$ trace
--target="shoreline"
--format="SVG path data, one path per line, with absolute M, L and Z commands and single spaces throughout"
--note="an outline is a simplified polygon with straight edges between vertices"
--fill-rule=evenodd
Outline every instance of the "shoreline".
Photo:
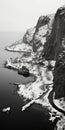
M 42 68 L 44 67 L 37 65 L 35 65 L 36 63 L 37 62 L 33 60 L 36 56 L 36 54 L 32 54 L 34 55 L 31 55 L 28 57 L 32 56 L 31 58 L 33 59 L 29 62 L 31 63 L 28 62 L 27 64 L 28 56 L 26 59 L 23 54 L 23 58 L 22 56 L 23 59 L 21 63 L 21 65 L 20 67 L 19 63 L 15 64 L 17 63 L 12 64 L 15 65 L 12 67 L 16 68 L 14 67 L 18 64 L 17 68 L 15 70 L 20 68 L 21 67 L 22 67 L 22 64 L 25 64 L 26 67 L 28 67 L 29 71 L 35 75 L 36 76 L 36 80 L 32 82 L 29 82 L 25 84 L 18 84 L 17 87 L 18 87 L 17 92 L 19 96 L 23 96 L 24 100 L 31 100 L 23 106 L 22 107 L 22 111 L 23 111 L 27 108 L 31 106 L 33 107 L 35 104 L 39 104 L 41 108 L 44 111 L 45 108 L 48 112 L 49 116 L 49 121 L 50 121 L 54 122 L 57 119 L 58 120 L 56 124 L 56 127 L 60 121 L 61 123 L 61 119 L 63 123 L 65 119 L 64 118 L 65 113 L 62 109 L 58 108 L 57 107 L 54 103 L 53 98 L 53 91 L 52 87 L 53 85 L 52 83 L 53 79 L 52 77 L 50 81 L 49 79 L 48 81 L 47 76 L 50 76 L 53 77 L 52 71 L 47 70 L 48 63 L 46 62 L 44 62 L 44 63 L 46 67 Z M 51 87 L 48 91 L 48 88 L 47 88 L 41 89 L 40 86 L 46 86 L 48 85 L 49 88 L 49 84 L 51 84 Z M 29 94 L 32 94 L 33 93 L 33 96 L 37 94 L 34 94 L 37 92 L 35 91 L 38 91 L 37 93 L 38 94 L 37 97 L 39 99 L 36 99 L 30 95 L 30 96 L 29 98 Z M 54 68 L 55 61 L 53 62 L 54 61 L 50 61 L 50 64 L 54 65 L 53 66 Z M 34 89 L 35 87 L 35 86 L 39 86 L 35 89 L 37 90 Z M 27 97 L 26 90 L 28 94 L 28 95 Z M 46 93 L 44 92 L 42 91 L 46 91 Z M 47 85 L 44 85 L 46 84 L 47 82 Z M 27 62 L 22 62 L 25 61 Z M 48 79 L 49 78 L 51 77 L 48 77 Z M 35 60 L 37 60 L 36 58 Z M 35 64 L 33 64 L 34 62 Z M 45 78 L 46 76 L 46 80 Z M 31 91 L 32 93 L 30 93 Z M 28 90 L 29 89 L 31 90 Z M 39 88 L 39 91 L 38 90 Z M 40 98 L 41 97 L 43 98 Z M 61 117 L 63 118 L 60 118 Z
M 17 93 L 19 96 L 23 96 L 24 100 L 24 102 L 28 100 L 30 101 L 23 106 L 22 107 L 22 111 L 26 110 L 29 107 L 35 103 L 40 105 L 42 107 L 47 109 L 50 117 L 49 116 L 49 121 L 53 122 L 57 120 L 54 130 L 63 130 L 65 125 L 65 114 L 64 107 L 65 109 L 64 101 L 64 97 L 61 99 L 60 97 L 57 101 L 55 98 L 53 86 L 55 82 L 54 83 L 54 78 L 55 78 L 53 73 L 55 72 L 54 69 L 56 62 L 57 64 L 57 59 L 56 59 L 58 48 L 60 47 L 62 48 L 63 46 L 59 44 L 60 39 L 60 35 L 64 30 L 61 29 L 60 26 L 59 16 L 62 14 L 60 13 L 64 13 L 63 10 L 60 9 L 60 11 L 58 15 L 58 11 L 52 18 L 52 15 L 42 16 L 39 19 L 35 28 L 33 28 L 27 31 L 23 37 L 23 39 L 24 41 L 19 42 L 20 40 L 16 42 L 18 44 L 13 44 L 7 48 L 7 51 L 20 52 L 22 52 L 23 53 L 21 57 L 16 57 L 18 58 L 9 61 L 8 59 L 6 65 L 7 69 L 9 67 L 16 70 L 21 70 L 20 74 L 21 72 L 22 74 L 22 67 L 25 66 L 25 73 L 29 74 L 30 73 L 34 75 L 35 75 L 36 79 L 35 81 L 24 84 L 22 83 L 17 85 L 18 87 Z M 58 45 L 56 47 L 56 43 L 57 41 Z M 29 51 L 30 55 L 27 54 Z M 63 23 L 64 25 L 64 21 L 62 21 Z M 27 69 L 27 73 L 26 71 Z M 61 127 L 60 125 L 61 123 Z M 59 12 L 59 9 L 58 10 Z M 60 33 L 59 32 L 60 30 Z M 58 56 L 59 58 L 59 55 Z

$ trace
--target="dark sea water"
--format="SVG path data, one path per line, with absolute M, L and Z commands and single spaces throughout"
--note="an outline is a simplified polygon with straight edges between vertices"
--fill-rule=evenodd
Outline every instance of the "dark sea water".
M 0 32 L 0 123 L 1 129 L 6 128 L 9 130 L 10 128 L 14 129 L 12 128 L 17 128 L 19 130 L 21 127 L 21 130 L 27 129 L 30 130 L 28 129 L 32 130 L 30 129 L 37 130 L 53 130 L 53 127 L 51 122 L 49 122 L 49 116 L 48 111 L 41 109 L 42 108 L 38 105 L 35 105 L 35 108 L 34 106 L 27 109 L 23 112 L 21 111 L 23 103 L 23 98 L 18 96 L 16 92 L 17 86 L 15 86 L 8 83 L 13 83 L 15 82 L 20 83 L 25 81 L 26 83 L 26 80 L 29 80 L 24 78 L 24 77 L 20 75 L 18 75 L 16 71 L 10 70 L 6 68 L 4 68 L 4 64 L 7 58 L 11 58 L 9 57 L 16 58 L 17 56 L 21 56 L 21 54 L 17 52 L 13 52 L 5 51 L 5 46 L 9 45 L 18 40 L 22 38 L 23 34 L 24 33 L 19 32 L 15 33 L 17 32 Z M 7 113 L 2 113 L 2 109 L 7 107 L 10 107 L 11 109 L 10 113 L 6 114 Z

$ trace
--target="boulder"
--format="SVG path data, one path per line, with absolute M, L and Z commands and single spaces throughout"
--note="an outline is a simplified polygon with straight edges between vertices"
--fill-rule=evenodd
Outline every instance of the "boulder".
M 30 75 L 29 71 L 25 66 L 21 66 L 23 67 L 18 70 L 18 74 L 23 75 L 25 77 L 29 77 Z

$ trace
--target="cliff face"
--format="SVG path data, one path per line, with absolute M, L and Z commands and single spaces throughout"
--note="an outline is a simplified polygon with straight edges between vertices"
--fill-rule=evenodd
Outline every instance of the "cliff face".
M 60 50 L 61 52 L 62 44 L 62 39 L 64 38 L 65 32 L 65 21 L 64 20 L 65 14 L 63 14 L 64 12 L 64 8 L 59 8 L 61 9 L 58 9 L 56 14 L 55 15 L 53 24 L 51 33 L 48 37 L 47 35 L 47 40 L 45 45 L 44 48 L 44 53 L 45 59 L 50 60 L 56 60 L 57 56 L 59 52 Z
M 32 45 L 33 49 L 34 52 L 38 51 L 38 52 L 43 50 L 44 48 L 44 43 L 45 45 L 47 35 L 49 35 L 51 33 L 53 20 L 54 18 L 54 14 L 50 14 L 52 15 L 42 16 L 39 18 L 37 23 L 35 27 L 32 28 L 27 30 L 23 37 L 23 42 L 28 44 Z
M 51 15 L 43 16 L 40 17 L 37 23 L 35 33 L 34 32 L 32 43 L 33 41 L 33 50 L 34 52 L 39 51 L 37 52 L 44 50 L 44 45 L 46 42 L 46 38 L 49 34 L 50 35 L 52 29 L 52 25 L 54 17 L 54 14 Z
M 65 97 L 65 7 L 61 7 L 63 8 L 59 8 L 56 13 L 55 15 L 53 24 L 51 33 L 47 38 L 46 44 L 44 46 L 44 56 L 46 60 L 56 60 L 56 62 L 54 70 L 54 84 L 55 98 Z
M 41 50 L 41 54 L 42 58 L 45 58 L 47 60 L 55 60 L 56 62 L 54 69 L 54 84 L 53 88 L 55 93 L 55 98 L 58 98 L 65 97 L 65 7 L 61 7 L 63 8 L 59 8 L 56 13 L 55 16 L 53 15 L 44 16 L 40 17 L 37 23 L 35 32 L 33 36 L 33 51 L 36 51 L 34 52 Z
M 55 60 L 56 62 L 54 69 L 54 84 L 53 88 L 55 93 L 55 98 L 60 98 L 65 96 L 65 7 L 63 7 L 58 9 L 55 15 L 53 15 L 41 16 L 38 21 L 36 25 L 35 30 L 32 34 L 33 34 L 32 37 L 28 38 L 32 40 L 27 40 L 29 42 L 31 41 L 32 43 L 34 53 L 35 52 L 39 52 L 40 50 L 41 54 L 43 60 L 44 57 L 46 60 Z M 25 36 L 26 38 L 27 36 L 27 32 Z M 25 37 L 24 39 L 26 39 Z
M 58 31 L 58 40 L 57 45 L 58 43 L 58 48 L 56 54 L 56 63 L 54 71 L 54 90 L 56 94 L 55 98 L 56 96 L 56 98 L 65 97 L 65 7 L 58 9 L 56 16 L 60 17 L 59 18 Z

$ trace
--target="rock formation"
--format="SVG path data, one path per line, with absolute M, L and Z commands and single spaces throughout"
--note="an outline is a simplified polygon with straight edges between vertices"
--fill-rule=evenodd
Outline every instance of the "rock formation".
M 14 69 L 18 71 L 18 74 L 20 74 L 24 76 L 25 77 L 30 77 L 30 82 L 18 84 L 18 88 L 17 92 L 19 96 L 23 96 L 25 99 L 26 100 L 31 100 L 27 104 L 22 107 L 22 111 L 24 110 L 34 103 L 42 105 L 42 107 L 49 110 L 50 118 L 50 119 L 53 123 L 54 121 L 56 122 L 54 130 L 60 130 L 60 129 L 64 130 L 65 126 L 65 7 L 62 7 L 57 10 L 56 14 L 43 16 L 40 17 L 35 27 L 26 31 L 25 36 L 24 34 L 23 39 L 16 42 L 12 45 L 6 48 L 7 50 L 12 51 L 17 51 L 22 52 L 21 55 L 21 57 L 18 57 L 15 59 L 14 60 L 10 58 L 10 60 L 7 59 L 6 66 L 8 68 Z M 33 80 L 31 80 L 32 78 L 31 73 L 33 76 Z
M 57 98 L 64 97 L 65 95 L 65 86 L 64 88 L 65 84 L 65 7 L 62 7 L 57 10 L 56 14 L 54 14 L 43 16 L 40 17 L 35 27 L 32 28 L 27 30 L 24 36 L 23 35 L 23 39 L 17 42 L 13 45 L 7 48 L 8 50 L 13 51 L 11 50 L 16 51 L 23 51 L 21 50 L 32 52 L 32 48 L 33 48 L 33 52 L 36 53 L 37 53 L 37 58 L 38 56 L 37 63 L 39 58 L 39 63 L 40 61 L 40 56 L 41 58 L 41 63 L 43 60 L 44 59 L 51 62 L 52 60 L 57 62 L 56 63 L 54 69 L 54 86 L 53 86 L 55 94 L 55 98 Z
M 41 55 L 43 59 L 44 58 L 49 61 L 53 60 L 57 61 L 56 62 L 54 70 L 54 88 L 53 86 L 55 93 L 55 98 L 58 98 L 65 97 L 65 7 L 62 7 L 58 9 L 55 15 L 53 14 L 54 15 L 41 16 L 39 19 L 35 28 L 35 30 L 33 34 L 33 38 L 31 38 L 31 42 L 33 43 L 33 50 L 34 52 L 38 51 L 37 52 L 41 51 Z
M 29 71 L 25 66 L 21 66 L 23 67 L 18 70 L 18 74 L 23 75 L 25 77 L 29 77 L 30 75 Z
M 32 41 L 34 33 L 35 33 L 35 28 L 37 27 L 33 27 L 33 28 L 27 30 L 23 37 L 23 42 L 26 43 L 30 44 L 31 45 L 32 44 L 31 40 Z
M 56 13 L 55 16 L 53 24 L 51 33 L 47 38 L 47 40 L 44 46 L 44 56 L 46 60 L 56 60 L 56 62 L 54 70 L 54 84 L 55 98 L 58 98 L 65 97 L 65 7 L 61 7 L 63 8 L 59 8 Z
M 45 45 L 47 35 L 49 35 L 52 29 L 52 25 L 54 17 L 54 14 L 51 15 L 41 16 L 38 21 L 36 27 L 35 34 L 34 32 L 32 43 L 33 41 L 33 50 L 34 52 L 38 51 L 38 52 L 43 50 L 44 48 L 44 43 Z

